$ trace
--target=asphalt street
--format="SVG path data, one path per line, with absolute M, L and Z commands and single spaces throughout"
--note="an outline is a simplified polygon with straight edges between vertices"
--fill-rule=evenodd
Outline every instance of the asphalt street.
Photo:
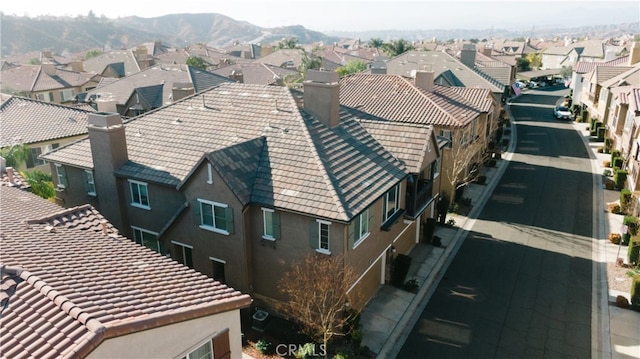
M 569 123 L 557 120 L 552 115 L 553 107 L 560 96 L 569 93 L 567 89 L 556 87 L 536 91 L 532 90 L 516 99 L 511 107 L 517 125 L 517 142 L 515 152 L 504 174 L 474 224 L 398 355 L 402 358 L 588 358 L 591 354 L 592 246 L 594 185 L 588 154 L 580 136 Z

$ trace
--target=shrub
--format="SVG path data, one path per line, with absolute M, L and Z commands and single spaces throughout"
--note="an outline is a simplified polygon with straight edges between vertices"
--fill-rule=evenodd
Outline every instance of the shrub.
M 606 177 L 610 177 L 612 174 L 611 170 L 607 168 L 608 169 L 604 169 L 603 174 Z
M 627 188 L 623 188 L 620 193 L 620 205 L 624 212 L 626 212 L 629 207 L 631 203 L 632 192 Z
M 605 184 L 605 188 L 608 190 L 613 190 L 615 186 L 613 181 L 607 181 Z
M 603 163 L 603 167 L 607 168 L 611 167 L 611 161 L 607 160 L 604 160 Z
M 303 345 L 295 352 L 294 357 L 298 359 L 302 359 L 309 358 L 315 355 L 316 353 L 316 344 L 314 343 L 306 343 Z
M 632 277 L 632 282 L 630 291 L 631 299 L 631 305 L 634 310 L 640 311 L 640 274 L 637 274 Z
M 403 254 L 398 254 L 394 261 L 391 282 L 394 286 L 398 287 L 402 287 L 409 270 L 411 263 L 411 257 Z
M 416 292 L 419 287 L 417 280 L 414 278 L 407 280 L 403 285 L 403 289 L 410 292 Z
M 634 266 L 638 266 L 640 258 L 640 237 L 636 236 L 632 236 L 629 243 L 628 248 L 628 250 L 627 254 L 628 262 L 629 263 Z
M 609 233 L 608 238 L 611 243 L 615 244 L 619 244 L 621 240 L 621 236 L 622 237 L 620 233 L 615 233 L 611 232 L 613 233 Z
M 627 226 L 628 230 L 626 232 L 632 235 L 636 235 L 637 234 L 638 224 L 638 218 L 634 216 L 625 216 L 623 220 L 623 224 Z
M 624 308 L 625 309 L 629 307 L 629 303 L 628 299 L 624 296 L 622 295 L 618 295 L 616 298 L 616 306 L 620 308 Z
M 619 150 L 612 150 L 611 153 L 611 163 L 613 163 L 615 162 L 614 159 L 621 156 L 621 154 Z
M 620 244 L 624 246 L 627 246 L 629 243 L 631 236 L 631 234 L 630 233 L 626 233 L 622 235 L 621 243 Z
M 455 226 L 456 223 L 454 219 L 450 218 L 452 219 L 447 220 L 446 225 L 451 226 Z
M 272 344 L 266 340 L 265 339 L 261 339 L 257 341 L 255 345 L 257 350 L 262 354 L 266 355 L 270 354 L 272 348 Z
M 349 358 L 348 354 L 341 352 L 337 352 L 333 357 L 333 359 L 347 359 Z
M 625 184 L 627 176 L 627 171 L 618 169 L 620 170 L 615 170 L 614 176 L 614 180 L 616 188 L 621 189 L 625 187 Z
M 619 204 L 614 202 L 615 203 L 609 203 L 608 206 L 608 211 L 613 214 L 620 214 L 621 212 L 621 208 Z

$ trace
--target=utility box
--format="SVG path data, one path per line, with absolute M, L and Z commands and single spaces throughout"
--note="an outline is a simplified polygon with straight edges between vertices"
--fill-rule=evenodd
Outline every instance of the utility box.
M 258 310 L 253 314 L 252 319 L 252 329 L 257 331 L 260 332 L 264 332 L 268 323 L 269 319 L 269 313 L 263 310 Z

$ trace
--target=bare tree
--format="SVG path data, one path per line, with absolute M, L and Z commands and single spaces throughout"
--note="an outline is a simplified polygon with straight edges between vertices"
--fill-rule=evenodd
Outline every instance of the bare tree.
M 448 166 L 444 170 L 449 185 L 452 192 L 449 197 L 449 207 L 452 206 L 455 200 L 455 191 L 476 179 L 478 172 L 486 158 L 486 144 L 483 139 L 474 134 L 470 135 L 467 128 L 456 129 L 451 131 L 450 146 L 445 151 L 446 160 Z
M 316 254 L 310 254 L 294 262 L 278 283 L 279 290 L 287 296 L 288 300 L 279 304 L 278 309 L 288 316 L 295 319 L 302 326 L 302 331 L 316 341 L 324 344 L 325 357 L 328 353 L 328 342 L 335 336 L 347 335 L 348 325 L 353 318 L 357 314 L 357 310 L 347 310 L 346 305 L 351 298 L 347 295 L 347 290 L 355 281 L 357 277 L 352 268 L 343 264 L 343 256 Z

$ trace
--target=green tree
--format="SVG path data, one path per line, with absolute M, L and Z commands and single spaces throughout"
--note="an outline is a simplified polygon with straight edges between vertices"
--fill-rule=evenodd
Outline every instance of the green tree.
M 476 44 L 480 41 L 476 38 L 473 38 L 469 40 L 471 42 L 469 43 Z
M 281 49 L 294 49 L 299 48 L 298 39 L 294 37 L 290 37 L 292 38 L 283 38 L 275 47 L 276 50 Z
M 90 50 L 84 54 L 86 55 L 84 56 L 85 60 L 88 59 L 101 55 L 103 52 L 99 50 L 97 50 L 93 49 L 95 50 Z
M 566 79 L 571 78 L 573 72 L 573 68 L 570 66 L 563 66 L 560 71 L 560 75 L 564 78 Z
M 412 44 L 403 39 L 393 40 L 382 45 L 382 47 L 384 52 L 391 57 L 395 57 L 408 51 L 416 49 Z
M 186 60 L 186 65 L 202 70 L 206 70 L 207 67 L 204 61 L 201 57 L 195 56 L 189 56 Z
M 531 53 L 527 55 L 527 59 L 529 60 L 529 64 L 530 68 L 535 69 L 539 69 L 542 65 L 542 54 Z
M 359 59 L 354 59 L 356 60 L 352 60 L 348 61 L 346 65 L 338 68 L 336 71 L 340 77 L 341 77 L 345 76 L 349 74 L 361 72 L 366 70 L 367 69 L 367 65 L 364 61 Z
M 369 47 L 374 48 L 380 48 L 384 45 L 384 41 L 380 38 L 371 38 L 367 43 Z
M 516 58 L 516 64 L 517 72 L 523 72 L 531 70 L 530 65 L 530 63 L 528 59 L 524 57 L 520 58 Z
M 4 158 L 6 162 L 6 166 L 10 167 L 19 168 L 20 165 L 28 160 L 30 155 L 30 150 L 25 144 L 20 144 L 7 147 L 0 149 L 0 156 Z
M 46 199 L 50 199 L 55 197 L 55 189 L 53 181 L 51 175 L 43 172 L 39 170 L 35 170 L 27 172 L 20 172 L 25 178 L 27 182 L 30 186 L 33 193 L 41 197 Z
M 316 70 L 320 69 L 322 66 L 322 58 L 317 56 L 313 54 L 310 54 L 303 50 L 303 53 L 300 66 L 298 67 L 298 71 L 306 76 L 306 72 L 311 69 Z

